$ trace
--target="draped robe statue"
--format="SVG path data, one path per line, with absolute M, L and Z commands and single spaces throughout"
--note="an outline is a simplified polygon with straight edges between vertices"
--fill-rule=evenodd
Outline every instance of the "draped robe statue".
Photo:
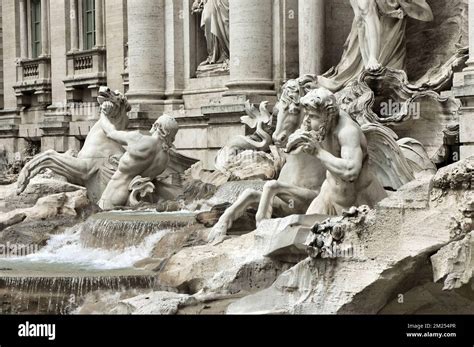
M 349 0 L 353 8 L 355 16 L 350 34 L 346 42 L 343 55 L 339 64 L 318 78 L 319 85 L 335 92 L 340 90 L 353 80 L 365 69 L 374 71 L 383 66 L 401 70 L 405 69 L 406 56 L 405 37 L 407 16 L 422 21 L 433 21 L 433 14 L 430 7 L 425 0 Z
M 227 64 L 230 56 L 229 43 L 229 0 L 196 0 L 193 5 L 192 13 L 201 13 L 201 26 L 205 32 L 207 44 L 208 58 L 200 65 Z

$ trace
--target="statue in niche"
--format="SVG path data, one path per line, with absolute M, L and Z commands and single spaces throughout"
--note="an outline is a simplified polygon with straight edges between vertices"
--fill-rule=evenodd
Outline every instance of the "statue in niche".
M 107 137 L 126 147 L 126 152 L 121 158 L 117 170 L 112 177 L 103 194 L 98 204 L 104 210 L 112 209 L 116 207 L 125 206 L 129 200 L 130 194 L 130 189 L 138 179 L 140 181 L 145 184 L 146 191 L 151 189 L 146 185 L 160 175 L 167 169 L 170 162 L 170 151 L 173 147 L 173 143 L 179 128 L 178 124 L 174 118 L 167 115 L 163 115 L 156 121 L 151 130 L 149 135 L 145 135 L 137 131 L 120 131 L 105 117 L 101 120 L 103 129 Z
M 195 0 L 192 7 L 192 13 L 196 14 L 201 13 L 201 26 L 204 30 L 207 43 L 207 48 L 208 56 L 205 61 L 200 64 L 197 73 L 198 76 L 206 74 L 225 73 L 229 71 L 230 44 L 229 37 L 229 0 Z
M 302 152 L 312 155 L 317 158 L 326 169 L 326 178 L 317 197 L 309 207 L 307 214 L 341 215 L 343 211 L 355 206 L 367 205 L 373 208 L 376 203 L 388 196 L 369 163 L 370 158 L 367 139 L 361 127 L 346 113 L 340 110 L 335 95 L 326 89 L 319 88 L 313 90 L 301 99 L 301 104 L 305 112 L 303 127 L 290 137 L 286 151 L 295 153 Z
M 406 29 L 406 16 L 422 21 L 433 21 L 433 14 L 430 7 L 425 0 L 350 0 L 355 16 L 351 32 L 346 42 L 343 55 L 339 64 L 318 78 L 319 85 L 334 92 L 339 91 L 360 75 L 363 70 L 376 71 L 383 67 L 388 67 L 404 71 L 406 60 L 405 33 Z

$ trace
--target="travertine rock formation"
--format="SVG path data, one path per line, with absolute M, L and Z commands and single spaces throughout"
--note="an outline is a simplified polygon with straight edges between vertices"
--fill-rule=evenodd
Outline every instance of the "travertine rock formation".
M 377 211 L 372 213 L 347 228 L 347 222 L 354 218 L 349 216 L 339 222 L 339 230 L 345 225 L 343 239 L 337 240 L 333 236 L 328 245 L 321 241 L 319 245 L 334 251 L 334 247 L 347 251 L 349 246 L 353 252 L 336 252 L 336 258 L 330 257 L 304 260 L 280 276 L 271 287 L 259 293 L 243 298 L 230 306 L 227 313 L 379 313 L 390 300 L 398 295 L 402 295 L 419 284 L 417 277 L 427 265 L 431 256 L 438 252 L 433 258 L 435 281 L 446 278 L 444 289 L 456 288 L 470 282 L 472 275 L 472 267 L 470 238 L 467 234 L 472 231 L 472 185 L 472 159 L 447 167 L 433 178 L 427 177 L 411 183 L 379 204 Z M 460 221 L 456 210 L 464 211 Z

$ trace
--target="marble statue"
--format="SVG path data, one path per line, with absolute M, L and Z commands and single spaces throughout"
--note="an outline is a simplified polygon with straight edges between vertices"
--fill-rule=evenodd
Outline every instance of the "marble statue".
M 175 138 L 178 131 L 178 124 L 173 117 L 166 115 L 162 115 L 154 124 L 149 135 L 145 135 L 137 131 L 125 131 L 117 130 L 114 125 L 105 115 L 101 115 L 103 125 L 103 129 L 107 137 L 128 148 L 125 153 L 121 158 L 117 170 L 112 177 L 103 194 L 98 204 L 102 209 L 107 210 L 126 205 L 130 195 L 130 189 L 131 185 L 136 178 L 153 180 L 164 172 L 167 168 L 170 161 L 170 149 L 172 149 Z
M 112 124 L 116 130 L 125 130 L 128 126 L 129 120 L 126 113 L 132 109 L 126 98 L 118 91 L 112 91 L 106 87 L 101 87 L 99 91 L 98 102 L 100 106 L 100 119 L 91 129 L 81 150 L 76 157 L 68 154 L 62 154 L 52 150 L 46 151 L 38 155 L 25 165 L 20 173 L 17 184 L 17 194 L 21 194 L 27 187 L 31 179 L 45 169 L 49 169 L 67 179 L 71 183 L 87 187 L 89 196 L 93 201 L 97 201 L 117 168 L 118 161 L 125 151 L 122 145 L 106 136 L 104 129 L 105 123 Z
M 286 150 L 291 153 L 307 153 L 317 158 L 326 169 L 326 177 L 318 196 L 310 205 L 306 214 L 341 215 L 343 211 L 355 206 L 366 205 L 373 208 L 377 202 L 388 196 L 369 164 L 370 159 L 367 140 L 360 126 L 347 114 L 339 109 L 335 95 L 326 89 L 319 88 L 312 91 L 301 99 L 301 104 L 305 111 L 304 127 L 290 137 Z
M 436 168 L 430 160 L 436 158 L 436 154 L 444 145 L 444 138 L 438 134 L 443 134 L 452 123 L 457 123 L 460 113 L 460 102 L 452 97 L 440 94 L 431 88 L 416 86 L 409 82 L 407 75 L 404 71 L 390 68 L 383 68 L 375 72 L 364 71 L 358 78 L 336 94 L 340 108 L 347 113 L 362 126 L 369 124 L 378 124 L 384 126 L 385 132 L 391 132 L 410 164 L 415 168 L 414 173 L 427 170 L 434 172 Z M 401 172 L 397 172 L 390 180 L 394 182 L 405 175 Z M 397 135 L 390 128 L 404 135 L 400 140 Z M 439 86 L 449 83 L 449 77 L 439 84 Z M 433 135 L 429 135 L 427 128 L 431 129 Z M 397 183 L 392 189 L 398 189 L 399 185 Z
M 410 142 L 403 141 L 403 147 L 397 142 L 398 137 L 391 129 L 377 122 L 371 122 L 365 117 L 359 115 L 352 103 L 358 104 L 357 99 L 347 105 L 351 96 L 358 97 L 347 92 L 337 96 L 323 88 L 317 90 L 317 76 L 306 75 L 289 81 L 283 87 L 276 108 L 277 123 L 272 139 L 275 146 L 288 149 L 283 155 L 283 164 L 279 177 L 266 183 L 262 192 L 254 190 L 248 190 L 229 208 L 223 214 L 209 236 L 210 241 L 222 240 L 233 223 L 237 219 L 250 207 L 258 207 L 256 218 L 258 223 L 273 216 L 287 216 L 293 214 L 302 214 L 316 210 L 329 214 L 340 214 L 343 208 L 358 204 L 372 206 L 387 195 L 384 189 L 395 190 L 415 179 L 414 165 L 410 164 L 404 154 Z M 354 167 L 355 172 L 343 173 L 339 172 L 343 177 L 327 174 L 327 165 L 332 169 L 332 161 L 345 163 L 342 158 L 335 159 L 335 155 L 341 155 L 335 150 L 351 138 L 334 141 L 336 135 L 328 136 L 325 132 L 354 132 L 354 141 L 348 144 L 356 147 L 351 149 L 350 154 L 361 153 L 358 167 Z M 316 117 L 313 127 L 317 128 L 317 114 L 303 104 L 303 100 L 313 100 L 314 93 L 321 93 L 333 103 L 338 117 L 333 116 L 332 123 L 313 130 L 310 116 Z M 322 207 L 313 208 L 322 199 L 327 200 L 333 195 L 334 182 L 345 182 L 344 178 L 348 180 L 346 191 L 350 197 L 346 201 L 338 198 L 338 204 L 331 200 Z M 314 142 L 315 147 L 326 145 L 327 140 L 333 142 L 325 150 L 317 153 L 324 153 L 323 160 L 332 159 L 325 165 L 315 153 L 301 149 L 305 147 L 305 141 Z M 322 117 L 329 122 L 330 117 L 326 117 L 326 113 L 322 112 Z M 351 182 L 351 175 L 356 175 L 355 182 Z M 350 195 L 356 192 L 361 192 L 355 197 Z M 313 207 L 309 209 L 311 202 L 313 200 Z M 320 200 L 315 199 L 322 193 Z M 342 110 L 341 105 L 347 107 Z
M 317 76 L 313 75 L 304 75 L 297 79 L 292 79 L 288 81 L 283 85 L 280 97 L 276 106 L 277 118 L 277 123 L 276 128 L 273 134 L 273 141 L 275 145 L 284 148 L 290 135 L 294 133 L 302 124 L 303 120 L 303 113 L 300 104 L 300 98 L 307 94 L 312 89 L 316 87 L 315 83 L 317 83 Z
M 228 70 L 228 62 L 230 55 L 229 44 L 230 46 L 229 35 L 229 0 L 195 0 L 192 9 L 192 13 L 201 13 L 201 26 L 204 30 L 206 39 L 208 56 L 205 61 L 201 63 L 199 70 L 206 70 L 206 66 L 220 64 L 222 70 Z
M 231 207 L 226 210 L 212 230 L 209 236 L 209 242 L 218 242 L 224 239 L 228 230 L 232 227 L 234 221 L 239 218 L 249 207 L 258 207 L 257 221 L 270 218 L 273 214 L 281 216 L 287 216 L 293 214 L 304 214 L 312 200 L 317 197 L 325 176 L 325 169 L 317 158 L 309 154 L 303 152 L 286 154 L 283 166 L 277 180 L 268 181 L 265 185 L 262 192 L 250 189 L 246 190 Z M 304 88 L 300 88 L 300 82 L 303 86 L 307 79 L 288 81 L 283 87 L 280 99 L 276 106 L 277 110 L 277 131 L 273 134 L 274 139 L 278 138 L 278 146 L 284 147 L 287 138 L 301 126 L 300 101 L 300 96 L 304 95 Z
M 319 78 L 319 85 L 335 92 L 343 88 L 351 81 L 358 77 L 363 70 L 375 71 L 383 67 L 389 67 L 404 71 L 406 58 L 405 36 L 406 24 L 406 16 L 422 21 L 433 21 L 433 14 L 430 7 L 425 0 L 350 0 L 355 16 L 351 32 L 346 42 L 343 55 L 339 64 Z
M 245 105 L 246 116 L 241 117 L 241 123 L 256 131 L 252 134 L 247 136 L 236 136 L 229 139 L 227 143 L 218 153 L 215 160 L 215 169 L 224 175 L 230 180 L 274 179 L 279 172 L 279 157 L 275 151 L 268 153 L 266 152 L 271 151 L 273 127 L 273 116 L 267 109 L 268 102 L 262 102 L 258 109 L 247 101 Z

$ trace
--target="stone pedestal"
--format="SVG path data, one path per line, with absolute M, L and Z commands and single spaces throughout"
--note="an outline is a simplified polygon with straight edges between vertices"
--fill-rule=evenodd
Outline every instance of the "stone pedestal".
M 222 97 L 208 105 L 202 108 L 201 113 L 208 119 L 207 126 L 207 131 L 208 137 L 207 144 L 208 150 L 205 158 L 203 162 L 205 169 L 215 170 L 214 162 L 217 154 L 220 149 L 229 143 L 229 140 L 239 135 L 246 136 L 246 127 L 241 122 L 241 117 L 246 115 L 245 108 L 245 96 Z
M 273 77 L 273 0 L 231 0 L 230 5 L 230 80 L 227 86 L 230 90 L 224 95 L 245 95 L 253 101 L 257 102 L 260 100 L 276 95 Z

